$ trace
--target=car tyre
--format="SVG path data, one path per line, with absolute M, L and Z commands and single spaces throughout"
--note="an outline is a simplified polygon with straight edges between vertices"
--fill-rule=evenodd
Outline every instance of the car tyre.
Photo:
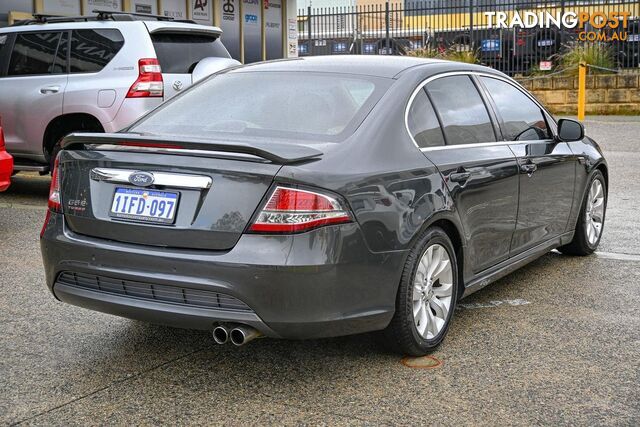
M 382 336 L 384 344 L 393 350 L 411 356 L 422 356 L 431 352 L 439 346 L 448 331 L 458 295 L 458 269 L 455 250 L 451 241 L 445 231 L 438 227 L 431 227 L 422 234 L 408 256 L 403 271 L 396 300 L 396 310 L 394 316 Z M 448 307 L 443 314 L 442 305 Z M 422 319 L 427 320 L 421 324 Z
M 605 178 L 600 170 L 596 170 L 591 177 L 587 188 L 587 192 L 584 198 L 576 226 L 573 239 L 570 243 L 557 249 L 564 254 L 571 255 L 584 256 L 592 254 L 598 247 L 602 234 L 604 226 L 608 196 Z M 597 235 L 592 234 L 595 230 L 597 231 Z

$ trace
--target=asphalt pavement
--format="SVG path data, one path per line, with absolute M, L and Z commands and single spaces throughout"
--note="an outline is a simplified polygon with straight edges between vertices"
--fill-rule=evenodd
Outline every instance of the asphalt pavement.
M 343 338 L 306 341 L 259 339 L 243 347 L 217 346 L 207 332 L 173 329 L 110 316 L 57 302 L 45 287 L 38 237 L 45 213 L 49 179 L 32 174 L 17 174 L 9 191 L 0 195 L 0 423 L 28 425 L 165 424 L 403 425 L 529 425 L 533 424 L 612 425 L 640 425 L 640 117 L 590 117 L 586 122 L 587 133 L 601 143 L 610 165 L 610 196 L 603 238 L 597 254 L 579 259 L 553 252 L 460 302 L 446 341 L 433 356 L 441 363 L 432 369 L 406 367 L 400 356 L 383 351 L 371 334 Z

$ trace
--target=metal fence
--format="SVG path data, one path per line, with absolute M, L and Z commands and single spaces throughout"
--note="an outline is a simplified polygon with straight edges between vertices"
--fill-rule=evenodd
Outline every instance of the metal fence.
M 355 6 L 301 9 L 298 14 L 299 56 L 354 54 L 385 55 L 410 55 L 450 57 L 463 52 L 479 62 L 501 70 L 509 74 L 526 73 L 536 69 L 542 63 L 543 67 L 558 64 L 563 53 L 580 48 L 589 48 L 606 57 L 611 66 L 619 68 L 638 67 L 640 55 L 640 2 L 624 0 L 534 1 L 515 0 L 499 1 L 477 0 L 424 0 L 412 2 L 363 4 Z M 500 18 L 508 25 L 517 17 L 529 19 L 528 24 L 534 23 L 537 16 L 538 26 L 516 24 L 510 29 L 497 24 Z M 572 14 L 577 18 L 586 13 L 594 19 L 572 27 Z M 539 25 L 541 21 L 551 23 L 548 27 Z

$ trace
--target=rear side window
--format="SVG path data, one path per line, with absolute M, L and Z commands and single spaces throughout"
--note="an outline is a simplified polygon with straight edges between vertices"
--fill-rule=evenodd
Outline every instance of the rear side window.
M 427 84 L 427 90 L 441 119 L 447 145 L 471 144 L 476 143 L 495 142 L 496 138 L 490 118 L 485 105 L 470 77 L 462 75 L 440 78 Z
M 27 33 L 17 34 L 11 56 L 7 75 L 12 76 L 48 74 L 53 72 L 55 59 L 62 32 L 41 32 L 39 33 Z
M 152 36 L 152 41 L 163 73 L 171 73 L 184 74 L 191 73 L 197 64 L 203 59 L 209 57 L 217 57 L 228 58 L 230 57 L 226 49 L 220 41 L 209 36 L 180 34 L 156 34 Z
M 550 135 L 545 118 L 539 106 L 521 91 L 510 84 L 497 79 L 485 77 L 481 77 L 481 80 L 486 87 L 497 108 L 498 111 L 503 120 L 503 135 L 506 140 L 511 141 L 524 141 L 549 139 Z
M 115 56 L 124 45 L 124 39 L 122 35 L 118 30 L 112 29 L 87 29 L 85 30 L 73 30 L 71 39 L 70 68 L 70 73 L 88 73 L 101 71 Z
M 407 120 L 409 131 L 420 148 L 439 146 L 444 145 L 444 138 L 434 110 L 424 90 L 422 88 L 417 94 L 413 101 L 409 110 Z

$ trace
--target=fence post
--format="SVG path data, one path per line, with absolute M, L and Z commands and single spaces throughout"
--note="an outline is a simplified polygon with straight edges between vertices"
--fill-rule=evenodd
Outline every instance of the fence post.
M 385 3 L 385 48 L 386 46 L 385 52 L 388 56 L 390 53 L 390 36 L 389 32 L 390 28 L 390 16 L 389 3 L 387 0 Z
M 474 2 L 473 0 L 469 0 L 469 32 L 470 46 L 473 51 L 474 41 Z
M 311 16 L 312 10 L 311 5 L 308 6 L 307 17 L 307 22 L 308 44 L 308 55 L 313 55 L 313 44 L 314 44 L 312 40 L 312 25 L 311 27 L 312 21 Z
M 561 24 L 559 29 L 560 33 L 560 48 L 561 50 L 564 46 L 565 38 L 565 33 L 566 29 L 564 28 L 562 24 Z M 561 16 L 564 16 L 565 10 L 565 0 L 561 0 L 560 5 L 560 10 Z
M 586 91 L 586 76 L 587 64 L 582 60 L 579 64 L 578 91 L 578 120 L 583 122 L 585 115 Z

